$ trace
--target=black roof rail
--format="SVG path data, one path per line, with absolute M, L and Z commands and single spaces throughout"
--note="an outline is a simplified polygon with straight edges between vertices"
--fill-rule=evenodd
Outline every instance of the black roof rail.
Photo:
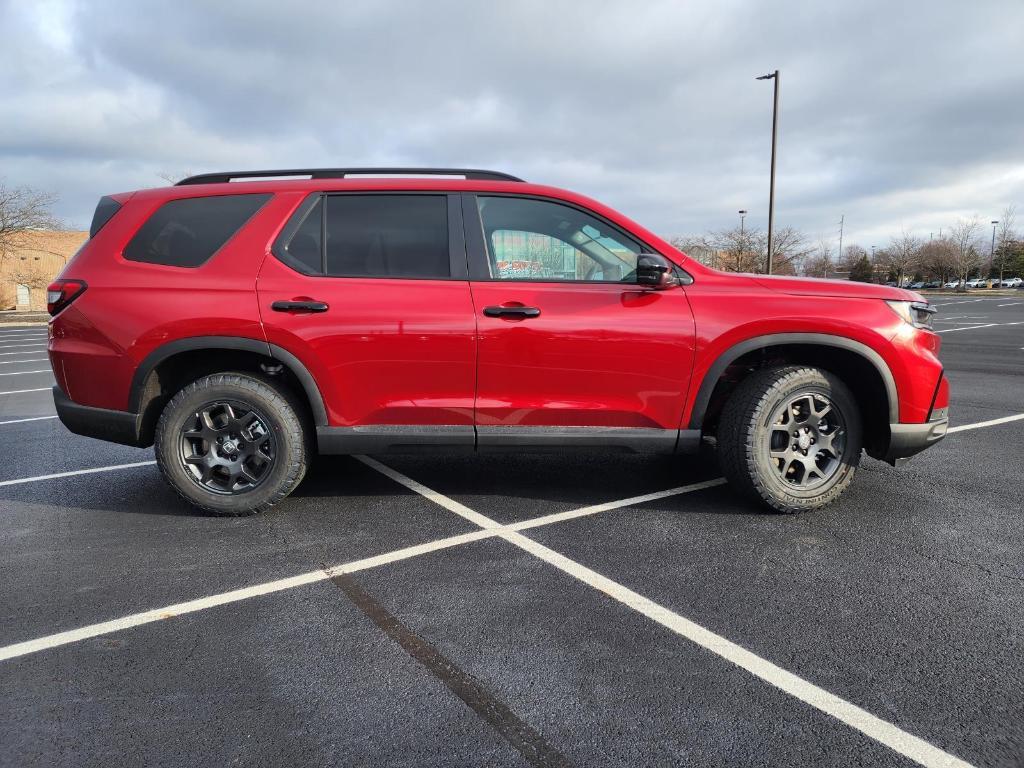
M 191 176 L 177 182 L 176 186 L 201 184 L 224 183 L 237 179 L 273 177 L 304 176 L 314 179 L 341 178 L 356 175 L 390 175 L 401 176 L 406 175 L 461 176 L 469 180 L 481 180 L 523 182 L 520 178 L 500 172 L 475 169 L 437 168 L 392 168 L 332 168 L 265 170 L 209 173 Z

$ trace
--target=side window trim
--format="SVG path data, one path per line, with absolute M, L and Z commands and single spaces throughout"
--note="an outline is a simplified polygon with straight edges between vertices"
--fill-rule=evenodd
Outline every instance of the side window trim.
M 648 244 L 597 213 L 568 201 L 537 195 L 491 192 L 480 194 L 466 191 L 463 195 L 463 213 L 466 224 L 466 242 L 470 260 L 470 280 L 484 282 L 516 283 L 520 282 L 565 285 L 612 285 L 622 287 L 629 284 L 618 281 L 590 280 L 556 280 L 541 278 L 517 278 L 513 279 L 493 277 L 490 270 L 490 259 L 477 197 L 510 197 L 550 203 L 575 209 L 597 220 L 621 236 L 639 245 L 645 253 L 661 253 Z M 682 275 L 688 274 L 676 264 L 676 270 Z
M 376 276 L 362 279 L 414 280 L 469 280 L 469 264 L 465 228 L 463 222 L 463 207 L 460 203 L 460 194 L 429 190 L 396 191 L 392 190 L 355 190 L 350 191 L 320 191 L 312 193 L 299 204 L 272 245 L 271 252 L 280 261 L 301 274 L 335 280 L 354 279 L 346 276 L 328 276 L 326 268 L 327 220 L 326 212 L 327 198 L 336 196 L 353 195 L 367 196 L 372 195 L 421 195 L 442 196 L 446 198 L 447 208 L 448 246 L 451 277 Z M 291 258 L 286 249 L 288 244 L 300 227 L 311 209 L 322 199 L 324 204 L 321 208 L 320 267 L 319 272 L 312 272 Z
M 293 212 L 272 245 L 271 252 L 277 259 L 295 271 L 308 276 L 323 276 L 323 258 L 324 254 L 323 241 L 323 208 L 321 208 L 321 267 L 319 272 L 310 271 L 308 266 L 292 258 L 286 248 L 303 223 L 310 212 L 325 196 L 322 192 L 315 192 L 304 198 Z

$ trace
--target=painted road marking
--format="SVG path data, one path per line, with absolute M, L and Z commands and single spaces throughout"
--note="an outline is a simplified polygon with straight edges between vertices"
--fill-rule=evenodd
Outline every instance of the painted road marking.
M 969 764 L 918 737 L 815 685 L 696 623 L 559 553 L 472 510 L 467 507 L 368 457 L 356 456 L 373 469 L 383 468 L 388 477 L 463 517 L 480 525 L 485 532 L 497 531 L 498 536 L 665 627 L 672 631 L 794 697 L 856 729 L 902 755 L 924 766 L 965 767 Z
M 44 362 L 48 361 L 48 358 L 32 358 L 32 359 L 13 361 L 0 361 L 0 365 L 7 364 L 16 364 L 25 363 L 40 362 Z
M 998 425 L 1017 421 L 1024 420 L 1024 414 L 1018 414 L 970 424 L 952 427 L 947 430 L 947 434 Z
M 1018 322 L 998 323 L 990 323 L 979 325 L 969 326 L 947 329 L 936 330 L 935 333 L 945 333 L 966 330 L 971 330 L 991 327 L 1004 326 L 1015 326 L 1024 324 L 1024 321 L 1016 321 Z
M 0 353 L 0 355 L 6 356 L 15 355 L 22 355 L 41 354 L 37 351 L 20 351 L 18 352 L 4 352 Z
M 28 422 L 43 420 L 49 420 L 59 418 L 55 415 L 50 416 L 44 416 L 10 420 L 4 421 L 0 421 L 0 425 L 4 425 Z
M 8 372 L 0 373 L 0 376 L 6 376 L 23 375 L 43 373 L 52 373 L 52 369 L 42 369 L 40 370 L 36 370 L 20 372 Z M 27 362 L 25 361 L 18 361 L 21 362 Z
M 46 344 L 8 344 L 4 345 L 0 345 L 0 349 L 7 349 L 27 347 L 32 348 L 46 347 Z
M 44 388 L 28 389 L 5 391 L 0 391 L 0 395 L 7 395 L 23 393 L 40 392 L 48 391 L 52 391 L 52 387 L 46 387 Z
M 327 568 L 154 609 L 6 646 L 0 648 L 0 661 L 18 657 L 163 619 L 301 586 L 335 577 L 341 574 L 351 573 L 496 536 L 504 527 L 495 523 L 493 528 L 483 528 L 464 534 L 444 538 Z M 3 482 L 0 486 L 69 476 L 87 474 L 87 470 Z M 697 483 L 661 493 L 660 498 L 667 494 L 678 495 L 707 488 L 709 483 Z M 586 508 L 589 514 L 595 514 L 599 507 L 616 508 L 632 501 L 627 499 Z M 144 462 L 96 469 L 100 471 L 148 465 L 156 462 Z M 479 514 L 448 498 L 452 510 L 459 508 L 475 516 Z M 548 515 L 550 523 L 557 522 L 560 515 Z M 438 498 L 448 499 L 437 492 L 431 492 Z M 426 486 L 415 485 L 429 491 Z
M 947 306 L 958 305 L 958 304 L 978 302 L 982 301 L 984 299 L 978 298 L 979 299 L 974 299 L 958 301 L 944 303 L 942 304 L 934 304 L 933 306 L 937 308 Z
M 148 460 L 150 461 L 137 462 L 84 469 L 24 478 L 0 481 L 0 487 L 16 485 L 47 480 L 83 475 L 99 473 L 146 466 L 151 466 L 156 464 L 156 460 Z
M 1010 302 L 1012 303 L 1008 303 L 997 305 L 995 306 L 999 307 L 1002 307 L 1015 306 L 1019 305 L 1024 304 L 1024 302 Z

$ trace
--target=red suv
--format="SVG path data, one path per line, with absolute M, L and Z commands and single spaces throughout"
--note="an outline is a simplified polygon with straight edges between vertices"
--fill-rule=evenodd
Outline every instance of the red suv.
M 949 393 L 931 324 L 932 308 L 914 292 L 855 282 L 723 273 L 697 263 L 654 234 L 594 200 L 490 171 L 443 169 L 309 169 L 196 175 L 173 186 L 101 198 L 87 242 L 49 289 L 50 357 L 57 380 L 54 396 L 59 419 L 75 433 L 135 446 L 152 446 L 166 480 L 188 501 L 217 514 L 247 514 L 268 508 L 288 495 L 302 479 L 314 451 L 333 454 L 429 450 L 601 450 L 692 454 L 705 440 L 716 443 L 724 475 L 744 493 L 786 513 L 823 506 L 837 498 L 853 478 L 862 451 L 895 464 L 941 439 L 946 432 Z

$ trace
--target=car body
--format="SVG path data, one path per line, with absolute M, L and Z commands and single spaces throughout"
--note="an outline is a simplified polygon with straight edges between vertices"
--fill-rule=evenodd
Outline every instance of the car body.
M 913 283 L 908 286 L 911 290 L 918 290 L 926 287 L 926 283 L 923 281 L 918 281 Z
M 969 280 L 964 284 L 968 288 L 979 288 L 983 286 L 983 282 L 980 278 L 977 278 Z
M 944 284 L 942 287 L 948 289 L 954 289 L 961 285 L 960 281 L 954 280 L 955 281 L 950 281 Z
M 1001 281 L 1001 287 L 1016 288 L 1024 285 L 1024 279 L 1017 277 L 1007 278 Z
M 585 196 L 488 171 L 427 169 L 440 178 L 411 178 L 405 169 L 373 169 L 385 178 L 366 178 L 364 168 L 206 174 L 169 187 L 103 197 L 88 240 L 51 287 L 50 358 L 58 382 L 53 394 L 61 421 L 74 432 L 135 446 L 156 445 L 158 462 L 171 484 L 191 502 L 218 513 L 247 514 L 281 500 L 301 478 L 309 454 L 431 450 L 609 450 L 663 453 L 694 453 L 711 436 L 732 459 L 726 474 L 777 509 L 795 511 L 829 502 L 846 486 L 862 450 L 895 464 L 943 438 L 948 420 L 949 393 L 927 302 L 911 291 L 856 282 L 720 272 L 700 264 L 627 217 Z M 803 400 L 777 406 L 775 431 L 757 438 L 786 455 L 757 458 L 779 472 L 758 486 L 757 469 L 744 464 L 742 425 L 754 422 L 760 390 Z M 249 481 L 257 470 L 273 478 Z

